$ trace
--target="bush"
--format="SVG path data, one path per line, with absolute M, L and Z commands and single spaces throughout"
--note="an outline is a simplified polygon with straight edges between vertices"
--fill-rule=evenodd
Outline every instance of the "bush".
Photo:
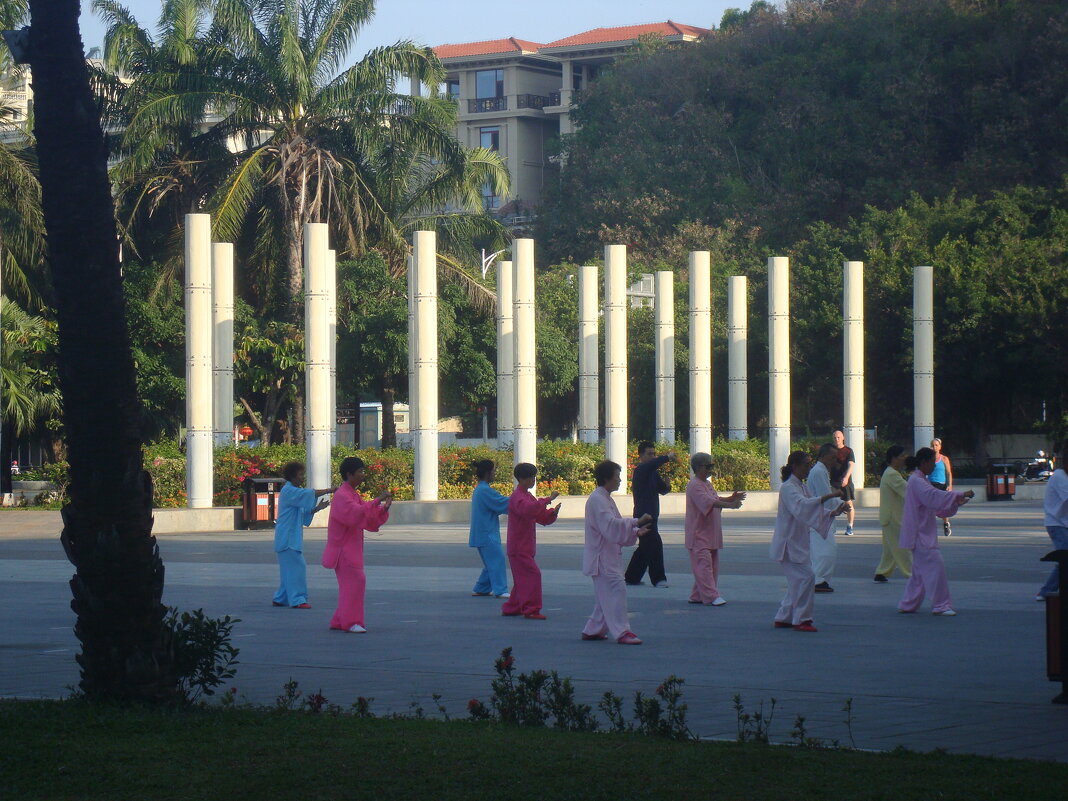
M 175 607 L 169 607 L 165 625 L 170 634 L 172 651 L 179 690 L 185 703 L 194 703 L 203 696 L 212 696 L 218 686 L 235 675 L 239 650 L 231 644 L 233 625 L 241 620 L 227 616 L 218 619 L 206 617 L 201 609 L 180 613 Z

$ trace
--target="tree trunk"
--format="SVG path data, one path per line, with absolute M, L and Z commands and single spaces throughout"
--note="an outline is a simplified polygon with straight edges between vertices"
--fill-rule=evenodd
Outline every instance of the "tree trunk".
M 91 699 L 170 701 L 178 696 L 170 638 L 163 623 L 164 568 L 151 529 L 152 481 L 143 468 L 134 367 L 129 343 L 107 158 L 97 107 L 92 94 L 78 26 L 79 0 L 31 0 L 30 54 L 42 201 L 59 333 L 58 370 L 70 467 L 69 503 L 64 507 L 61 543 L 77 571 L 70 583 L 76 635 L 81 642 L 81 691 Z
M 386 375 L 383 380 L 383 386 L 381 398 L 382 408 L 382 448 L 397 448 L 397 437 L 394 408 L 395 402 L 395 391 L 392 375 Z
M 303 393 L 297 393 L 294 398 L 293 405 L 293 440 L 298 444 L 305 442 L 305 424 L 306 416 L 304 398 Z

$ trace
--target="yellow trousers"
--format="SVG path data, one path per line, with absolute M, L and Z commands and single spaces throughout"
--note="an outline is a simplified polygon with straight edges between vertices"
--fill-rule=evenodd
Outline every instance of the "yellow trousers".
M 895 568 L 899 569 L 906 578 L 911 576 L 912 568 L 912 552 L 899 546 L 900 524 L 891 524 L 882 527 L 882 554 L 880 563 L 875 572 L 878 575 L 889 577 Z

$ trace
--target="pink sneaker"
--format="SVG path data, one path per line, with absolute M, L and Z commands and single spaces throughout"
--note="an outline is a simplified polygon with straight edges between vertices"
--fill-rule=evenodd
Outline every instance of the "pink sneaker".
M 816 632 L 819 630 L 813 625 L 813 621 L 809 620 L 807 621 L 802 621 L 800 624 L 793 626 L 793 630 L 797 631 L 806 632 Z
M 632 631 L 626 631 L 616 640 L 620 644 L 635 645 L 642 644 L 642 640 L 637 637 Z

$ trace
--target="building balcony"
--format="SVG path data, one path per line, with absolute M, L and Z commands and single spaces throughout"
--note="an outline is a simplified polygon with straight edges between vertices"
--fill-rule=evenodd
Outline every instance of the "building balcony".
M 498 97 L 494 98 L 468 99 L 468 113 L 480 113 L 506 111 L 508 107 L 507 97 Z
M 516 96 L 517 100 L 517 108 L 521 108 L 541 109 L 548 105 L 552 105 L 550 96 L 546 96 L 530 94 L 520 94 Z

